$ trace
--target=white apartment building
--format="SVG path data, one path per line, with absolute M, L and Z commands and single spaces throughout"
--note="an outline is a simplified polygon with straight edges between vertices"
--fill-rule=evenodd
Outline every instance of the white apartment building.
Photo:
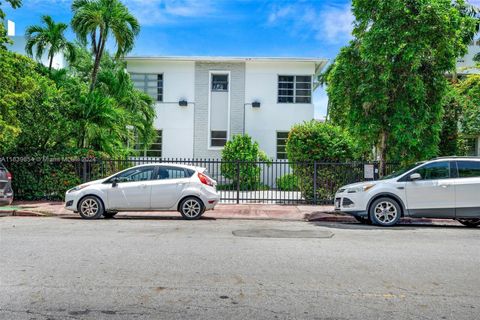
M 251 58 L 229 57 L 126 57 L 127 68 L 137 88 L 143 90 L 155 99 L 157 138 L 154 144 L 147 150 L 142 150 L 143 156 L 169 158 L 220 158 L 222 149 L 226 142 L 236 134 L 248 133 L 272 159 L 286 159 L 285 142 L 288 131 L 295 124 L 314 119 L 314 106 L 312 102 L 312 93 L 315 87 L 315 79 L 327 63 L 327 59 L 315 58 Z
M 480 74 L 480 69 L 474 59 L 475 55 L 480 54 L 480 38 L 477 38 L 468 45 L 468 51 L 466 55 L 462 57 L 457 59 L 457 73 L 459 77 L 461 77 L 470 74 Z M 473 136 L 468 138 L 466 142 L 469 155 L 476 156 L 480 156 L 480 136 Z

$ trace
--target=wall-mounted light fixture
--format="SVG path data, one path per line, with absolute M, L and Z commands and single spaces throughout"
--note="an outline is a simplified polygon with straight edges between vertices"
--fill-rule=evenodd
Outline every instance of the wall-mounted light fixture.
M 253 101 L 255 102 L 252 102 L 252 107 L 255 108 L 260 108 L 261 104 L 261 103 L 257 101 Z
M 184 107 L 188 106 L 188 101 L 187 101 L 184 99 L 183 99 L 179 101 L 178 104 L 179 106 Z

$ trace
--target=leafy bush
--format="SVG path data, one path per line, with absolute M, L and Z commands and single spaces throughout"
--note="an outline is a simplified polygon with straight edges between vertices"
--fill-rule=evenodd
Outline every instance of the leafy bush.
M 338 187 L 349 182 L 359 176 L 360 171 L 363 171 L 363 166 L 342 164 L 342 162 L 349 161 L 355 159 L 356 149 L 353 139 L 343 130 L 339 127 L 327 123 L 323 123 L 315 121 L 309 121 L 295 126 L 290 130 L 286 148 L 289 161 L 292 162 L 292 167 L 297 178 L 298 186 L 304 198 L 310 202 L 315 198 L 314 191 L 314 187 L 315 183 L 314 178 L 315 172 L 314 162 L 317 161 L 316 198 L 319 201 L 330 201 Z
M 241 190 L 254 190 L 260 187 L 260 174 L 261 170 L 257 162 L 260 161 L 265 162 L 268 164 L 270 160 L 262 150 L 260 150 L 257 142 L 253 141 L 251 137 L 247 135 L 235 135 L 232 140 L 227 142 L 222 152 L 222 160 L 224 161 L 221 166 L 222 175 L 226 178 L 232 180 L 232 184 L 235 185 L 239 184 Z
M 278 190 L 285 191 L 295 191 L 299 190 L 299 185 L 297 176 L 293 174 L 286 174 L 276 179 L 276 185 Z

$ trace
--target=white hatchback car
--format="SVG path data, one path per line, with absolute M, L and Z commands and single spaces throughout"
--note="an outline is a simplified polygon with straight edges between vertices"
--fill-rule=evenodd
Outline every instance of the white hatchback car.
M 377 181 L 364 182 L 347 185 L 340 188 L 335 195 L 335 210 L 353 215 L 359 222 L 372 223 L 382 226 L 391 226 L 397 223 L 401 217 L 416 217 L 450 219 L 455 219 L 467 226 L 474 227 L 480 225 L 480 157 L 449 157 L 447 158 L 439 158 L 411 166 L 398 171 Z
M 101 217 L 110 218 L 120 211 L 174 210 L 179 211 L 184 218 L 188 220 L 198 219 L 207 210 L 213 209 L 220 199 L 216 189 L 216 182 L 206 174 L 206 169 L 192 166 L 168 164 L 147 164 L 136 166 L 122 171 L 109 177 L 80 185 L 71 189 L 66 192 L 65 201 L 65 208 L 79 213 L 83 219 L 97 219 Z

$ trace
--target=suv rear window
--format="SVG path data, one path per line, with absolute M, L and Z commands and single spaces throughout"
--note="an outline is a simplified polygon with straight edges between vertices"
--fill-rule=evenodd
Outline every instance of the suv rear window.
M 480 161 L 459 161 L 457 162 L 458 172 L 459 178 L 480 177 Z

